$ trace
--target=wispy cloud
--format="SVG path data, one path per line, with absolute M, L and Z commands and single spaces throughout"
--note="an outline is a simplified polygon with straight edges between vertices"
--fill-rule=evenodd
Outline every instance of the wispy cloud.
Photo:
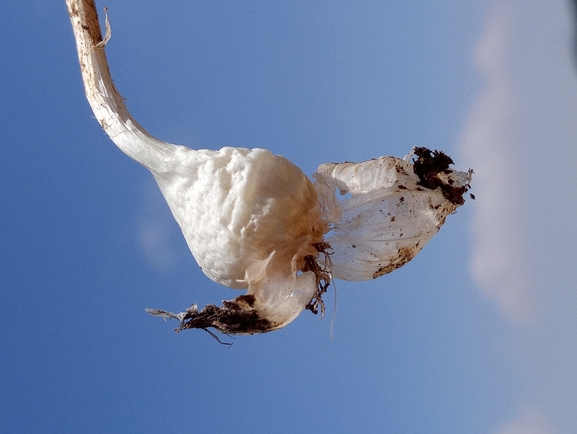
M 554 431 L 548 422 L 544 412 L 537 407 L 533 406 L 526 407 L 526 408 L 512 420 L 504 424 L 497 429 L 493 434 L 553 434 Z
M 545 1 L 493 0 L 484 31 L 475 51 L 475 60 L 484 84 L 472 106 L 461 136 L 460 148 L 476 172 L 473 185 L 477 200 L 471 204 L 473 211 L 473 239 L 471 270 L 478 287 L 489 299 L 493 300 L 512 323 L 531 326 L 504 328 L 501 334 L 511 352 L 518 388 L 515 393 L 523 403 L 529 397 L 534 405 L 527 407 L 513 419 L 497 428 L 494 434 L 548 434 L 554 432 L 577 432 L 577 418 L 574 407 L 577 400 L 577 376 L 575 370 L 577 355 L 575 340 L 577 302 L 575 252 L 577 203 L 574 199 L 577 183 L 575 164 L 577 157 L 577 78 L 573 54 L 569 2 L 562 0 Z
M 179 256 L 175 244 L 175 240 L 182 235 L 179 230 L 158 187 L 152 178 L 144 187 L 142 210 L 139 216 L 138 227 L 138 232 L 139 244 L 148 263 L 153 267 L 160 270 L 167 270 L 172 268 L 177 264 Z
M 483 293 L 498 304 L 504 314 L 515 323 L 528 323 L 534 317 L 523 243 L 521 174 L 519 170 L 516 155 L 518 148 L 512 127 L 515 123 L 515 99 L 509 62 L 511 46 L 510 34 L 514 18 L 513 9 L 508 2 L 495 2 L 488 15 L 486 28 L 476 48 L 474 56 L 476 64 L 484 81 L 481 91 L 471 108 L 461 139 L 461 149 L 475 171 L 473 187 L 477 200 L 474 204 L 473 229 L 473 247 L 471 267 L 474 278 Z

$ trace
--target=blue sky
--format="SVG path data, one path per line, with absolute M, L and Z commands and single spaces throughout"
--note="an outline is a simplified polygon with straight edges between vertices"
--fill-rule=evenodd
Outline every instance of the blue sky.
M 107 1 L 113 34 L 107 48 L 113 79 L 136 119 L 158 138 L 196 148 L 262 147 L 289 158 L 310 175 L 323 162 L 360 161 L 382 155 L 404 156 L 414 145 L 442 149 L 454 158 L 459 169 L 475 168 L 474 201 L 467 201 L 411 264 L 372 282 L 337 282 L 338 302 L 331 341 L 331 311 L 322 319 L 306 312 L 282 330 L 262 336 L 236 337 L 232 348 L 222 347 L 203 331 L 172 332 L 176 324 L 147 316 L 144 307 L 179 310 L 196 301 L 201 305 L 237 296 L 237 292 L 214 284 L 199 271 L 150 174 L 119 151 L 99 128 L 84 97 L 72 33 L 64 2 L 2 2 L 0 82 L 0 186 L 0 425 L 7 432 L 151 432 L 187 430 L 195 432 L 341 432 L 541 434 L 577 432 L 577 321 L 575 204 L 577 141 L 577 64 L 572 56 L 572 11 L 568 2 L 505 0 L 387 2 L 383 1 L 247 2 Z

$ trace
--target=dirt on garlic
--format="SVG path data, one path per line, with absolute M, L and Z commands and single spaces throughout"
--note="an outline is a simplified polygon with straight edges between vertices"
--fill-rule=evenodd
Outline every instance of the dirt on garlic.
M 473 171 L 459 172 L 448 167 L 454 162 L 444 153 L 416 147 L 406 158 L 383 157 L 359 163 L 322 164 L 313 175 L 314 183 L 293 163 L 264 149 L 224 148 L 220 150 L 195 150 L 161 141 L 152 136 L 133 119 L 112 82 L 105 51 L 110 29 L 107 21 L 107 35 L 102 38 L 94 0 L 66 0 L 75 37 L 86 96 L 98 121 L 116 145 L 129 156 L 151 171 L 180 227 L 193 256 L 207 276 L 215 282 L 232 288 L 247 289 L 246 293 L 220 306 L 208 305 L 200 310 L 195 304 L 183 312 L 173 313 L 158 309 L 146 309 L 150 314 L 180 320 L 179 331 L 190 328 L 215 329 L 226 334 L 249 334 L 269 332 L 283 327 L 292 321 L 305 309 L 324 312 L 322 298 L 333 278 L 355 281 L 370 280 L 397 269 L 412 259 L 441 227 L 447 216 L 464 203 L 463 195 L 468 189 Z M 351 194 L 339 201 L 338 195 Z

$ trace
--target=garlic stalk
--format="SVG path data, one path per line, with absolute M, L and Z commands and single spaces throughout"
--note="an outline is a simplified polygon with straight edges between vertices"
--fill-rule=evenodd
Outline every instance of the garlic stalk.
M 219 150 L 195 150 L 158 140 L 141 127 L 130 114 L 112 81 L 105 52 L 105 45 L 110 36 L 110 27 L 106 19 L 106 37 L 102 37 L 94 0 L 66 0 L 75 38 L 86 96 L 99 123 L 115 144 L 125 153 L 152 173 L 182 231 L 191 252 L 205 274 L 215 282 L 233 288 L 248 288 L 248 292 L 220 306 L 208 305 L 200 311 L 196 305 L 177 315 L 163 310 L 147 309 L 150 314 L 179 319 L 181 328 L 214 328 L 224 333 L 252 334 L 271 331 L 286 326 L 306 308 L 316 313 L 318 307 L 323 307 L 321 297 L 333 277 L 355 281 L 372 279 L 396 269 L 413 258 L 439 229 L 448 215 L 464 202 L 462 195 L 468 190 L 472 172 L 458 172 L 448 168 L 452 161 L 442 153 L 417 147 L 405 160 L 387 156 L 361 163 L 323 164 L 314 172 L 314 185 L 300 169 L 288 160 L 263 149 L 224 148 Z M 351 198 L 339 201 L 335 194 L 337 190 L 342 194 L 350 192 Z

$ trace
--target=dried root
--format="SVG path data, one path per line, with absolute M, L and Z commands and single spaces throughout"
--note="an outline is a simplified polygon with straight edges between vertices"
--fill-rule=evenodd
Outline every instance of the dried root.
M 166 319 L 176 319 L 180 321 L 180 326 L 174 331 L 178 332 L 188 329 L 204 329 L 213 328 L 224 334 L 249 334 L 264 333 L 273 329 L 274 324 L 259 315 L 257 310 L 253 308 L 254 300 L 254 296 L 250 295 L 242 295 L 231 301 L 223 301 L 222 307 L 211 304 L 206 305 L 202 310 L 198 311 L 198 305 L 194 304 L 184 312 L 174 313 L 157 309 L 145 309 L 148 313 L 154 316 L 160 316 Z
M 332 281 L 330 254 L 328 251 L 330 249 L 330 245 L 325 242 L 314 245 L 320 255 L 324 256 L 324 260 L 322 264 L 315 258 L 311 256 L 305 257 L 305 271 L 313 271 L 317 280 L 317 290 L 310 302 L 305 307 L 305 309 L 311 311 L 314 315 L 318 314 L 320 307 L 321 317 L 323 317 L 325 312 L 325 305 L 322 297 L 326 292 Z

